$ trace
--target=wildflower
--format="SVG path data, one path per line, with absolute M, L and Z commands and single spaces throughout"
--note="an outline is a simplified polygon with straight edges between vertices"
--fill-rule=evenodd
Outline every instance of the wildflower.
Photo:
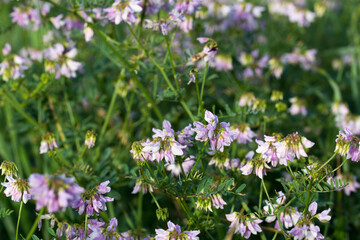
M 222 199 L 221 195 L 217 193 L 218 194 L 212 194 L 209 196 L 202 196 L 197 199 L 196 206 L 197 209 L 200 210 L 205 209 L 203 210 L 208 211 L 212 212 L 212 207 L 216 208 L 217 209 L 224 209 L 224 205 L 228 204 Z
M 151 185 L 147 183 L 146 183 L 141 179 L 137 179 L 136 181 L 136 185 L 134 187 L 133 191 L 130 193 L 134 194 L 138 193 L 141 189 L 143 194 L 147 193 L 148 189 L 151 192 L 153 192 L 153 189 Z
M 107 17 L 110 21 L 115 23 L 117 25 L 122 22 L 126 22 L 126 23 L 130 24 L 135 22 L 137 18 L 136 13 L 141 12 L 143 8 L 139 5 L 143 2 L 139 0 L 132 0 L 126 1 L 124 2 L 120 0 L 116 0 L 112 5 L 111 7 L 103 9 L 106 13 L 107 11 Z
M 263 175 L 266 175 L 266 169 L 270 169 L 270 168 L 266 163 L 262 157 L 258 157 L 253 159 L 254 153 L 255 152 L 251 151 L 244 157 L 248 159 L 248 162 L 240 168 L 240 172 L 241 171 L 243 175 L 250 175 L 253 171 L 254 168 L 254 172 L 261 180 L 263 177 Z
M 136 141 L 132 144 L 132 148 L 131 148 L 130 152 L 134 160 L 139 160 L 142 162 L 146 160 L 151 160 L 152 158 L 152 153 L 148 152 L 144 152 L 143 149 L 142 143 L 150 143 L 150 140 L 148 139 L 144 141 Z
M 22 200 L 25 204 L 26 204 L 29 199 L 31 199 L 31 195 L 29 193 L 29 187 L 27 181 L 20 178 L 15 180 L 12 176 L 8 175 L 6 176 L 7 182 L 4 182 L 0 184 L 5 187 L 7 188 L 4 191 L 4 195 L 5 193 L 6 197 L 10 197 L 11 195 L 11 200 L 18 202 Z
M 160 229 L 156 229 L 155 231 L 156 233 L 155 240 L 164 240 L 175 239 L 194 240 L 199 240 L 199 237 L 196 236 L 200 234 L 200 230 L 191 231 L 187 231 L 181 232 L 181 227 L 178 225 L 176 225 L 170 221 L 169 220 L 167 224 L 168 228 L 167 230 Z
M 226 219 L 231 222 L 230 226 L 229 227 L 229 232 L 234 230 L 234 234 L 239 234 L 243 237 L 247 239 L 251 236 L 251 234 L 257 235 L 258 232 L 262 232 L 262 228 L 258 225 L 263 221 L 259 219 L 253 214 L 249 214 L 248 216 L 242 214 L 238 212 L 234 212 L 230 214 L 226 214 Z
M 30 8 L 26 6 L 21 6 L 19 7 L 15 7 L 14 6 L 13 11 L 10 15 L 13 23 L 17 23 L 20 26 L 24 28 L 28 26 L 32 26 L 32 30 L 36 31 L 41 23 L 41 18 L 40 18 L 38 10 L 34 8 Z
M 318 219 L 322 222 L 326 222 L 330 221 L 331 217 L 329 214 L 330 210 L 330 208 L 321 212 L 322 213 L 316 214 L 318 206 L 316 202 L 312 202 L 308 207 L 308 211 L 306 215 L 301 215 L 301 216 L 295 227 L 288 232 L 289 233 L 295 238 L 293 239 L 300 239 L 298 240 L 305 239 L 323 239 L 324 237 L 320 232 L 320 228 L 313 223 L 314 218 Z
M 201 43 L 206 45 L 203 48 L 202 52 L 195 54 L 197 55 L 192 56 L 191 61 L 194 62 L 195 62 L 201 59 L 204 59 L 205 62 L 210 62 L 208 61 L 213 60 L 217 52 L 218 48 L 217 44 L 213 39 L 209 38 L 205 38 L 201 37 L 196 39 Z
M 217 55 L 214 62 L 211 62 L 210 66 L 215 68 L 217 72 L 218 71 L 229 71 L 233 69 L 233 67 L 232 60 L 230 56 L 222 55 Z
M 291 115 L 295 115 L 300 114 L 304 116 L 308 115 L 307 114 L 307 110 L 305 106 L 304 101 L 303 99 L 299 99 L 296 97 L 294 97 L 290 99 L 290 101 L 292 104 L 290 108 L 287 110 L 289 111 Z
M 76 77 L 76 71 L 80 70 L 83 65 L 79 62 L 72 60 L 77 54 L 77 49 L 75 48 L 70 49 L 66 49 L 62 44 L 58 43 L 51 47 L 44 50 L 45 66 L 46 71 L 55 74 L 55 78 L 60 78 L 60 76 L 64 76 L 68 78 L 72 77 Z
M 255 140 L 258 145 L 258 147 L 256 150 L 257 153 L 260 153 L 267 163 L 271 163 L 273 167 L 276 167 L 279 162 L 279 159 L 277 154 L 277 150 L 274 144 L 278 139 L 278 137 L 276 136 L 268 136 L 264 135 L 264 138 L 265 142 L 261 140 Z M 280 159 L 280 164 L 287 165 L 287 160 L 283 161 L 283 159 Z
M 242 124 L 238 126 L 240 127 L 234 129 L 234 130 L 236 134 L 236 139 L 239 144 L 245 144 L 248 142 L 252 142 L 252 138 L 256 137 L 256 135 L 250 128 L 248 124 Z
M 3 175 L 13 177 L 13 176 L 17 177 L 17 173 L 18 169 L 15 163 L 14 162 L 4 161 L 3 161 L 0 166 L 1 171 L 1 175 Z
M 340 131 L 339 132 L 338 138 L 336 140 L 336 145 L 335 152 L 338 152 L 343 157 L 346 153 L 346 158 L 356 162 L 360 160 L 360 140 L 358 137 L 354 136 L 352 132 L 348 129 L 344 129 L 344 132 Z
M 238 102 L 238 105 L 241 107 L 247 106 L 249 107 L 253 104 L 256 99 L 253 93 L 252 92 L 248 92 L 243 94 Z
M 24 76 L 24 71 L 28 69 L 29 65 L 29 61 L 26 59 L 20 56 L 14 54 L 10 54 L 11 48 L 11 47 L 7 42 L 4 47 L 2 51 L 5 57 L 1 63 L 0 64 L 0 77 L 1 75 L 4 81 L 8 81 L 9 79 L 13 79 L 15 80 L 19 78 Z
M 36 201 L 36 209 L 39 210 L 43 207 L 47 207 L 48 212 L 51 213 L 59 211 L 64 211 L 67 206 L 70 206 L 77 200 L 81 197 L 80 194 L 84 192 L 83 188 L 79 186 L 74 182 L 74 178 L 67 177 L 64 175 L 60 175 L 56 176 L 52 175 L 31 174 L 29 178 L 29 185 L 30 187 L 29 191 L 32 196 Z
M 269 67 L 273 75 L 278 79 L 280 78 L 283 72 L 283 65 L 280 60 L 279 60 L 275 58 L 271 58 L 268 62 L 269 63 Z
M 53 134 L 52 133 L 48 133 L 44 135 L 40 145 L 40 154 L 43 154 L 49 151 L 54 151 L 52 150 L 59 147 L 57 142 Z
M 289 63 L 293 65 L 299 64 L 302 69 L 307 70 L 313 69 L 316 64 L 316 57 L 317 51 L 316 49 L 312 49 L 303 51 L 299 48 L 295 48 L 292 53 L 288 53 L 283 55 L 281 58 L 281 62 L 285 64 L 285 63 Z
M 245 68 L 243 72 L 243 76 L 245 79 L 249 79 L 257 77 L 259 78 L 262 77 L 263 69 L 266 68 L 268 63 L 269 57 L 268 55 L 264 55 L 263 57 L 259 58 L 259 50 L 255 50 L 250 53 L 241 53 L 239 61 Z
M 211 146 L 211 150 L 215 150 L 218 151 L 223 152 L 225 146 L 230 146 L 231 142 L 234 141 L 236 133 L 230 129 L 230 123 L 223 122 L 219 123 L 217 116 L 210 112 L 211 111 L 205 110 L 205 121 L 209 124 L 205 125 L 196 121 L 192 124 L 195 126 L 194 130 L 197 135 L 195 137 L 196 140 L 203 142 L 209 141 Z
M 87 132 L 85 136 L 85 144 L 89 149 L 95 146 L 96 136 L 94 132 L 92 131 L 87 131 Z
M 171 171 L 171 174 L 174 176 L 179 176 L 183 169 L 185 175 L 187 175 L 190 170 L 191 170 L 193 165 L 194 165 L 195 161 L 193 160 L 195 157 L 191 155 L 182 162 L 181 165 L 181 167 L 179 163 L 166 164 L 166 170 Z
M 189 75 L 189 82 L 187 84 L 189 85 L 191 83 L 196 83 L 196 78 L 198 70 L 197 68 L 194 68 L 190 70 Z
M 116 230 L 118 224 L 118 220 L 116 218 L 112 218 L 111 220 L 110 218 L 109 224 L 105 224 L 105 222 L 101 221 L 96 220 L 98 219 L 90 219 L 89 221 L 88 228 L 89 232 L 87 235 L 89 239 L 105 239 L 103 240 L 110 239 L 122 239 L 120 235 Z
M 176 132 L 178 141 L 181 145 L 183 145 L 187 147 L 193 146 L 193 142 L 194 138 L 193 136 L 195 132 L 194 131 L 191 124 L 189 124 L 189 125 L 180 131 Z
M 300 159 L 301 155 L 303 157 L 308 157 L 308 156 L 305 151 L 304 148 L 310 148 L 315 144 L 306 138 L 302 136 L 301 136 L 296 132 L 297 133 L 290 134 L 286 137 L 279 141 L 273 144 L 276 148 L 277 150 L 277 154 L 279 159 L 285 159 L 291 161 L 295 158 Z
M 292 227 L 296 225 L 301 216 L 301 213 L 299 212 L 294 208 L 290 206 L 287 207 L 281 211 L 279 215 L 279 220 L 276 212 L 278 208 L 279 208 L 284 204 L 286 200 L 286 196 L 280 191 L 279 193 L 278 191 L 278 196 L 276 199 L 276 203 L 272 203 L 272 204 L 266 200 L 266 204 L 263 209 L 264 209 L 264 213 L 268 215 L 265 220 L 265 221 L 269 223 L 275 221 L 275 225 L 274 227 L 279 230 L 281 230 L 281 228 L 279 224 L 279 222 L 287 229 Z
M 87 42 L 91 41 L 91 39 L 92 39 L 94 35 L 94 31 L 93 30 L 89 25 L 88 23 L 85 23 L 83 30 L 85 38 L 86 43 Z
M 100 212 L 105 211 L 106 211 L 106 202 L 112 202 L 114 199 L 110 197 L 104 196 L 102 195 L 108 193 L 112 189 L 107 185 L 111 182 L 109 180 L 104 182 L 103 182 L 94 189 L 88 190 L 85 191 L 81 198 L 74 202 L 73 207 L 73 208 L 77 209 L 80 215 L 82 215 L 86 208 L 86 213 L 89 217 L 90 216 L 94 215 L 94 212 L 97 216 Z

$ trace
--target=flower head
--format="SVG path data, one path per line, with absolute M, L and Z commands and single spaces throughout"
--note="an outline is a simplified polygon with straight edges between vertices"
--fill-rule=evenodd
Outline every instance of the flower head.
M 0 166 L 1 171 L 1 175 L 10 176 L 12 177 L 13 176 L 17 177 L 17 173 L 18 169 L 15 163 L 14 162 L 4 161 L 3 161 Z
M 40 146 L 40 154 L 43 154 L 49 151 L 49 150 L 52 151 L 54 149 L 59 147 L 57 142 L 54 136 L 54 134 L 50 133 L 48 133 L 43 136 Z
M 263 221 L 259 219 L 258 219 L 254 214 L 244 215 L 238 212 L 232 212 L 234 213 L 226 214 L 226 219 L 231 222 L 230 226 L 229 227 L 229 231 L 234 231 L 234 234 L 239 234 L 243 237 L 247 239 L 251 236 L 251 234 L 257 235 L 258 232 L 262 232 L 262 228 L 258 225 Z
M 47 207 L 48 212 L 51 213 L 59 211 L 64 211 L 67 206 L 70 206 L 81 197 L 80 194 L 84 192 L 84 189 L 76 184 L 74 178 L 67 177 L 64 175 L 57 175 L 59 176 L 36 174 L 36 173 L 30 175 L 29 179 L 30 193 L 36 201 L 36 209 L 39 210 L 43 207 Z
M 131 0 L 127 1 L 117 0 L 111 5 L 113 6 L 110 7 L 103 10 L 107 13 L 107 17 L 110 21 L 115 23 L 116 25 L 122 23 L 120 22 L 125 22 L 129 24 L 133 23 L 135 22 L 137 18 L 136 13 L 143 11 L 141 5 L 142 1 L 138 0 Z
M 191 231 L 187 231 L 181 232 L 181 227 L 178 225 L 176 225 L 170 221 L 169 220 L 167 224 L 168 228 L 167 230 L 161 229 L 156 229 L 155 231 L 156 233 L 155 240 L 164 240 L 175 239 L 194 240 L 199 240 L 199 237 L 196 236 L 200 234 L 200 230 Z
M 11 197 L 12 200 L 18 202 L 22 200 L 25 204 L 30 198 L 31 200 L 31 196 L 29 193 L 29 188 L 28 183 L 27 181 L 22 179 L 23 178 L 15 179 L 11 177 L 13 176 L 8 175 L 6 176 L 7 182 L 2 183 L 0 184 L 7 188 L 4 191 L 4 195 L 5 193 L 6 197 Z
M 89 149 L 95 146 L 96 136 L 94 132 L 92 131 L 87 131 L 87 132 L 85 136 L 85 144 Z

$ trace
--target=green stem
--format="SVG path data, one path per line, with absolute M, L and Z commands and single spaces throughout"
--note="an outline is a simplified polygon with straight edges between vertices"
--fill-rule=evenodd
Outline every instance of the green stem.
M 167 50 L 169 55 L 170 61 L 171 66 L 174 78 L 177 90 L 178 91 L 180 91 L 180 89 L 178 81 L 176 74 L 175 68 L 174 65 L 174 61 L 171 53 L 170 46 L 167 35 L 164 35 L 165 41 L 167 46 Z
M 149 191 L 149 192 L 153 199 L 158 209 L 162 209 L 161 208 L 155 197 L 151 191 Z
M 203 80 L 201 88 L 200 97 L 200 102 L 198 110 L 198 114 L 199 116 L 203 108 L 203 95 L 206 79 L 206 77 L 208 69 L 208 62 L 206 62 L 205 70 L 204 71 Z
M 88 216 L 85 212 L 85 226 L 84 239 L 86 240 L 87 236 L 87 230 L 88 220 Z
M 338 151 L 336 151 L 332 156 L 332 157 L 325 162 L 320 168 L 316 170 L 314 174 L 316 174 L 318 172 L 324 167 L 337 155 Z
M 134 32 L 130 25 L 128 23 L 128 27 L 132 35 L 136 41 L 138 45 L 138 46 L 145 54 L 156 67 L 161 73 L 164 79 L 172 91 L 176 92 L 176 96 L 178 96 L 179 93 L 174 87 L 167 76 L 164 70 L 157 62 L 149 53 L 144 46 L 137 37 Z M 182 105 L 192 121 L 195 121 L 195 119 L 193 115 L 189 109 L 186 104 L 183 100 L 180 100 L 181 105 Z
M 23 204 L 23 202 L 21 199 L 20 204 L 18 218 L 17 222 L 16 231 L 16 240 L 18 240 L 19 225 L 21 217 L 22 208 Z
M 26 238 L 26 240 L 30 240 L 32 236 L 35 231 L 39 221 L 45 210 L 45 207 L 43 207 L 40 211 L 38 215 L 31 228 L 31 229 Z
M 85 145 L 82 152 L 75 165 L 75 169 L 77 167 L 80 161 L 83 157 L 86 151 L 87 147 L 87 145 Z
M 189 176 L 192 174 L 197 165 L 201 158 L 206 146 L 208 142 L 207 140 L 204 144 L 202 149 L 199 155 L 198 156 L 197 160 L 196 161 L 188 175 Z
M 106 115 L 105 120 L 102 127 L 99 137 L 99 141 L 100 143 L 104 135 L 110 119 L 111 115 L 113 111 L 114 107 L 118 92 L 119 86 L 120 86 L 119 81 L 115 84 L 115 87 L 111 100 L 109 108 Z

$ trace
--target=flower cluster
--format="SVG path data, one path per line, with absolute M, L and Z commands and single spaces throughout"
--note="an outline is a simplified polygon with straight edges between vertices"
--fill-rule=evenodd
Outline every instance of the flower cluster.
M 253 214 L 245 215 L 244 215 L 239 212 L 232 212 L 234 213 L 226 214 L 226 219 L 231 222 L 230 226 L 229 227 L 229 232 L 234 232 L 234 234 L 239 234 L 243 237 L 247 239 L 251 236 L 251 234 L 256 235 L 257 235 L 258 232 L 262 232 L 262 230 L 260 226 L 259 225 L 262 221 Z
M 296 6 L 296 4 L 290 1 L 274 0 L 273 0 L 269 2 L 269 9 L 270 13 L 276 14 L 283 15 L 288 17 L 290 22 L 296 23 L 301 27 L 306 27 L 310 25 L 315 19 L 317 14 L 306 9 Z
M 263 69 L 267 67 L 268 63 L 269 57 L 268 55 L 264 55 L 264 56 L 260 58 L 259 55 L 259 51 L 257 50 L 253 50 L 250 54 L 246 53 L 241 53 L 239 60 L 240 62 L 245 68 L 243 72 L 243 77 L 246 79 L 261 78 L 263 75 Z
M 79 62 L 72 60 L 77 54 L 77 48 L 65 48 L 61 43 L 57 43 L 52 47 L 48 48 L 44 50 L 45 66 L 46 71 L 50 73 L 55 74 L 55 78 L 59 79 L 62 75 L 68 78 L 72 77 L 76 77 L 76 72 L 80 70 L 83 65 Z
M 205 120 L 208 124 L 206 125 L 200 122 L 196 121 L 192 124 L 195 126 L 194 130 L 196 134 L 195 139 L 201 142 L 209 141 L 211 146 L 211 150 L 223 152 L 224 150 L 224 146 L 229 146 L 236 138 L 236 132 L 230 129 L 230 123 L 223 122 L 219 123 L 218 117 L 209 111 L 207 109 L 205 112 Z
M 93 216 L 95 212 L 96 215 L 103 211 L 106 211 L 106 203 L 108 202 L 112 202 L 114 199 L 110 197 L 104 196 L 102 195 L 108 193 L 112 189 L 107 185 L 111 182 L 109 180 L 104 182 L 99 185 L 94 189 L 87 190 L 83 193 L 81 198 L 74 202 L 73 207 L 75 210 L 76 208 L 81 216 L 86 209 L 86 214 L 89 216 Z
M 163 122 L 163 130 L 153 128 L 154 135 L 152 141 L 142 142 L 141 144 L 143 147 L 142 152 L 148 153 L 148 158 L 145 160 L 161 162 L 164 158 L 166 162 L 171 164 L 175 162 L 175 157 L 185 155 L 183 150 L 187 147 L 175 140 L 174 132 L 169 121 L 165 120 Z
M 30 198 L 31 200 L 31 195 L 29 192 L 29 187 L 27 181 L 22 179 L 23 178 L 15 179 L 8 175 L 6 176 L 7 182 L 1 183 L 2 186 L 6 187 L 5 191 L 4 189 L 4 195 L 5 193 L 6 197 L 10 197 L 11 195 L 11 200 L 18 202 L 22 200 L 25 204 Z
M 223 199 L 220 194 L 216 193 L 218 194 L 211 194 L 209 197 L 205 196 L 200 197 L 197 199 L 196 206 L 197 209 L 200 210 L 205 209 L 203 210 L 208 211 L 212 212 L 212 207 L 213 207 L 217 209 L 224 209 L 224 205 L 228 205 L 227 204 Z
M 35 173 L 30 175 L 29 180 L 29 191 L 33 198 L 36 202 L 36 209 L 39 210 L 43 207 L 47 207 L 48 212 L 51 213 L 59 211 L 64 211 L 66 207 L 70 206 L 81 197 L 80 194 L 84 192 L 84 189 L 76 184 L 73 178 L 62 175 L 54 176 L 56 175 L 44 175 Z
M 242 124 L 240 125 L 234 129 L 234 130 L 236 134 L 236 139 L 237 143 L 241 144 L 245 144 L 248 142 L 252 142 L 252 139 L 257 136 L 256 133 L 251 130 L 248 124 Z
M 24 76 L 24 71 L 28 69 L 29 65 L 29 63 L 26 58 L 24 58 L 15 54 L 10 54 L 11 48 L 10 44 L 6 43 L 4 47 L 3 52 L 4 58 L 3 60 L 0 64 L 0 75 L 4 81 L 7 81 L 11 79 L 15 80 L 20 78 Z
M 351 159 L 353 161 L 358 162 L 360 159 L 360 140 L 358 137 L 354 136 L 352 132 L 348 129 L 343 130 L 345 131 L 339 131 L 339 135 L 338 136 L 337 135 L 335 152 L 337 152 L 342 156 L 346 156 L 347 159 Z
M 296 97 L 290 98 L 290 100 L 292 104 L 290 108 L 287 110 L 289 111 L 291 115 L 295 115 L 300 114 L 303 116 L 306 116 L 307 114 L 307 110 L 305 106 L 304 101 L 303 99 L 300 99 Z
M 138 13 L 142 11 L 142 9 L 141 5 L 142 1 L 136 0 L 123 1 L 119 0 L 115 0 L 111 7 L 104 9 L 104 10 L 107 14 L 107 18 L 112 22 L 116 24 L 120 24 L 121 22 L 125 22 L 129 24 L 134 23 L 136 23 L 135 22 L 137 18 L 136 13 Z
M 200 234 L 200 232 L 199 230 L 191 231 L 187 231 L 181 232 L 181 227 L 178 225 L 176 225 L 170 221 L 169 220 L 167 224 L 168 228 L 167 230 L 161 229 L 156 229 L 155 231 L 156 233 L 155 240 L 164 240 L 175 239 L 194 240 L 199 240 L 199 237 L 196 236 Z
M 59 147 L 57 142 L 54 136 L 54 134 L 50 133 L 48 133 L 44 135 L 40 145 L 40 154 L 42 154 L 46 153 L 50 150 L 51 152 L 54 149 Z
M 299 64 L 304 70 L 308 70 L 313 69 L 316 64 L 316 58 L 317 50 L 315 49 L 306 50 L 302 50 L 299 48 L 295 48 L 292 53 L 288 53 L 283 55 L 281 59 L 281 60 L 284 64 L 287 63 L 294 65 Z
M 31 27 L 33 31 L 37 30 L 41 23 L 41 17 L 39 13 L 44 16 L 50 11 L 50 4 L 48 3 L 44 3 L 40 12 L 37 8 L 32 8 L 25 6 L 13 7 L 13 11 L 10 15 L 13 23 L 17 23 L 20 26 L 25 28 L 26 27 Z

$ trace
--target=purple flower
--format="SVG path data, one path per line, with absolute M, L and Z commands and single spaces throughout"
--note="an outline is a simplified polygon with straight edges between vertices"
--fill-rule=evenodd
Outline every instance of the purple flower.
M 181 232 L 181 227 L 178 225 L 176 225 L 170 221 L 169 220 L 167 224 L 168 228 L 167 230 L 161 229 L 156 229 L 155 231 L 156 233 L 155 240 L 165 240 L 174 239 L 193 240 L 199 240 L 199 237 L 196 236 L 200 234 L 200 230 L 191 231 L 187 231 Z
M 259 219 L 253 214 L 251 214 L 248 216 L 242 215 L 242 214 L 238 212 L 234 212 L 230 214 L 226 214 L 226 219 L 231 222 L 231 223 L 229 227 L 229 232 L 234 230 L 234 234 L 239 234 L 243 237 L 247 239 L 251 236 L 251 234 L 257 235 L 258 232 L 262 232 L 262 228 L 258 225 L 263 221 Z
M 29 199 L 31 199 L 31 195 L 29 193 L 28 189 L 29 189 L 27 181 L 20 178 L 18 179 L 11 178 L 13 177 L 8 175 L 6 176 L 7 182 L 4 182 L 0 184 L 5 187 L 4 193 L 6 197 L 10 197 L 11 195 L 11 200 L 18 202 L 22 200 L 25 204 L 26 204 Z
M 32 30 L 36 31 L 41 23 L 41 19 L 39 15 L 39 13 L 37 9 L 30 8 L 26 6 L 21 6 L 19 7 L 15 7 L 14 6 L 13 11 L 10 15 L 13 23 L 17 23 L 20 26 L 26 28 L 24 27 L 31 26 L 32 24 Z
M 81 69 L 82 65 L 81 63 L 73 60 L 73 59 L 77 54 L 77 49 L 74 48 L 70 49 L 66 49 L 62 44 L 58 43 L 51 47 L 44 50 L 45 66 L 46 71 L 55 74 L 55 78 L 60 78 L 60 76 L 64 76 L 68 78 L 72 77 L 76 77 L 76 72 Z
M 337 150 L 339 154 L 343 156 L 346 154 L 346 158 L 358 162 L 360 159 L 360 139 L 352 134 L 352 133 L 349 129 L 345 129 L 344 132 L 340 131 L 337 139 L 336 140 L 336 144 L 335 153 Z
M 252 142 L 252 138 L 256 137 L 256 135 L 250 128 L 247 124 L 243 124 L 236 128 L 234 130 L 236 134 L 236 139 L 239 144 L 245 144 L 248 142 Z
M 194 165 L 195 161 L 193 160 L 195 157 L 191 155 L 182 162 L 181 165 L 177 163 L 167 164 L 166 167 L 167 170 L 170 171 L 173 176 L 179 176 L 183 169 L 185 174 L 187 175 L 187 173 L 191 170 L 193 165 Z M 181 167 L 182 166 L 182 170 Z
M 238 102 L 238 105 L 241 107 L 247 106 L 249 107 L 253 104 L 256 99 L 253 93 L 252 92 L 248 92 L 243 94 Z
M 55 150 L 54 149 L 59 147 L 57 142 L 53 134 L 52 133 L 48 133 L 44 135 L 40 145 L 40 154 L 42 154 L 46 153 L 50 150 L 51 151 Z
M 254 172 L 261 180 L 265 174 L 266 176 L 266 169 L 270 169 L 270 168 L 266 163 L 262 157 L 253 158 L 255 152 L 251 151 L 244 157 L 249 160 L 247 162 L 247 163 L 240 168 L 240 172 L 241 171 L 243 175 L 250 175 L 253 171 L 254 168 Z
M 230 129 L 230 123 L 221 122 L 220 125 L 217 116 L 210 112 L 211 111 L 205 110 L 205 119 L 208 124 L 206 125 L 196 121 L 193 124 L 195 128 L 193 129 L 197 135 L 195 137 L 196 140 L 203 142 L 209 141 L 211 146 L 211 150 L 223 152 L 225 146 L 230 146 L 231 142 L 235 140 L 236 136 L 236 132 Z
M 54 175 L 31 174 L 29 178 L 29 184 L 30 188 L 29 191 L 33 198 L 36 202 L 36 209 L 39 210 L 43 207 L 47 207 L 48 212 L 51 213 L 59 211 L 64 211 L 67 206 L 71 206 L 73 202 L 77 201 L 81 197 L 80 194 L 84 192 L 83 188 L 79 186 L 74 182 L 74 178 L 68 178 L 64 175 L 52 176 Z
M 304 101 L 303 99 L 299 99 L 296 97 L 294 97 L 290 99 L 290 101 L 292 104 L 290 108 L 287 110 L 289 111 L 291 115 L 296 115 L 300 114 L 304 116 L 308 115 L 307 114 L 307 110 L 305 106 Z
M 142 11 L 142 7 L 139 5 L 143 2 L 139 0 L 131 0 L 124 2 L 120 0 L 116 0 L 112 5 L 111 7 L 110 7 L 103 10 L 107 13 L 107 17 L 110 21 L 115 23 L 116 25 L 122 23 L 120 22 L 125 22 L 129 24 L 134 23 L 136 23 L 135 22 L 137 18 L 136 13 Z
M 95 146 L 96 136 L 94 132 L 92 131 L 87 131 L 87 132 L 85 136 L 85 144 L 89 149 Z
M 343 189 L 346 195 L 349 196 L 350 196 L 351 192 L 357 192 L 357 189 L 360 188 L 360 184 L 357 182 L 356 178 L 357 177 L 350 174 L 346 174 L 348 175 L 337 175 L 334 180 L 334 178 L 330 177 L 327 181 L 333 188 L 338 190 L 339 191 Z M 347 183 L 348 184 L 344 187 L 342 187 L 343 183 Z M 336 187 L 336 180 L 338 183 L 338 187 Z
M 276 167 L 279 161 L 276 148 L 273 144 L 277 141 L 277 137 L 275 136 L 268 136 L 264 135 L 264 138 L 265 142 L 261 140 L 255 140 L 258 145 L 258 147 L 256 150 L 257 153 L 260 153 L 267 163 L 271 163 L 273 167 Z M 281 164 L 287 165 L 287 161 L 280 161 L 280 165 Z
M 134 187 L 133 191 L 130 193 L 134 194 L 138 193 L 141 190 L 143 194 L 147 193 L 148 190 L 152 192 L 153 192 L 153 189 L 151 185 L 146 183 L 144 183 L 144 181 L 140 179 L 137 179 L 136 181 L 136 185 Z
M 110 181 L 106 181 L 98 185 L 95 189 L 87 190 L 86 190 L 82 197 L 75 202 L 73 204 L 73 208 L 78 210 L 79 214 L 83 214 L 83 213 L 86 208 L 86 214 L 89 216 L 93 216 L 95 212 L 97 216 L 100 212 L 105 211 L 107 210 L 106 205 L 107 202 L 111 202 L 115 199 L 102 195 L 108 193 L 112 189 L 107 185 L 111 182 Z
M 0 64 L 0 75 L 4 81 L 8 81 L 10 79 L 16 80 L 24 76 L 24 71 L 27 70 L 30 64 L 29 60 L 20 56 L 14 54 L 10 54 L 11 48 L 10 44 L 6 44 L 3 50 L 3 53 L 5 57 L 1 63 Z

